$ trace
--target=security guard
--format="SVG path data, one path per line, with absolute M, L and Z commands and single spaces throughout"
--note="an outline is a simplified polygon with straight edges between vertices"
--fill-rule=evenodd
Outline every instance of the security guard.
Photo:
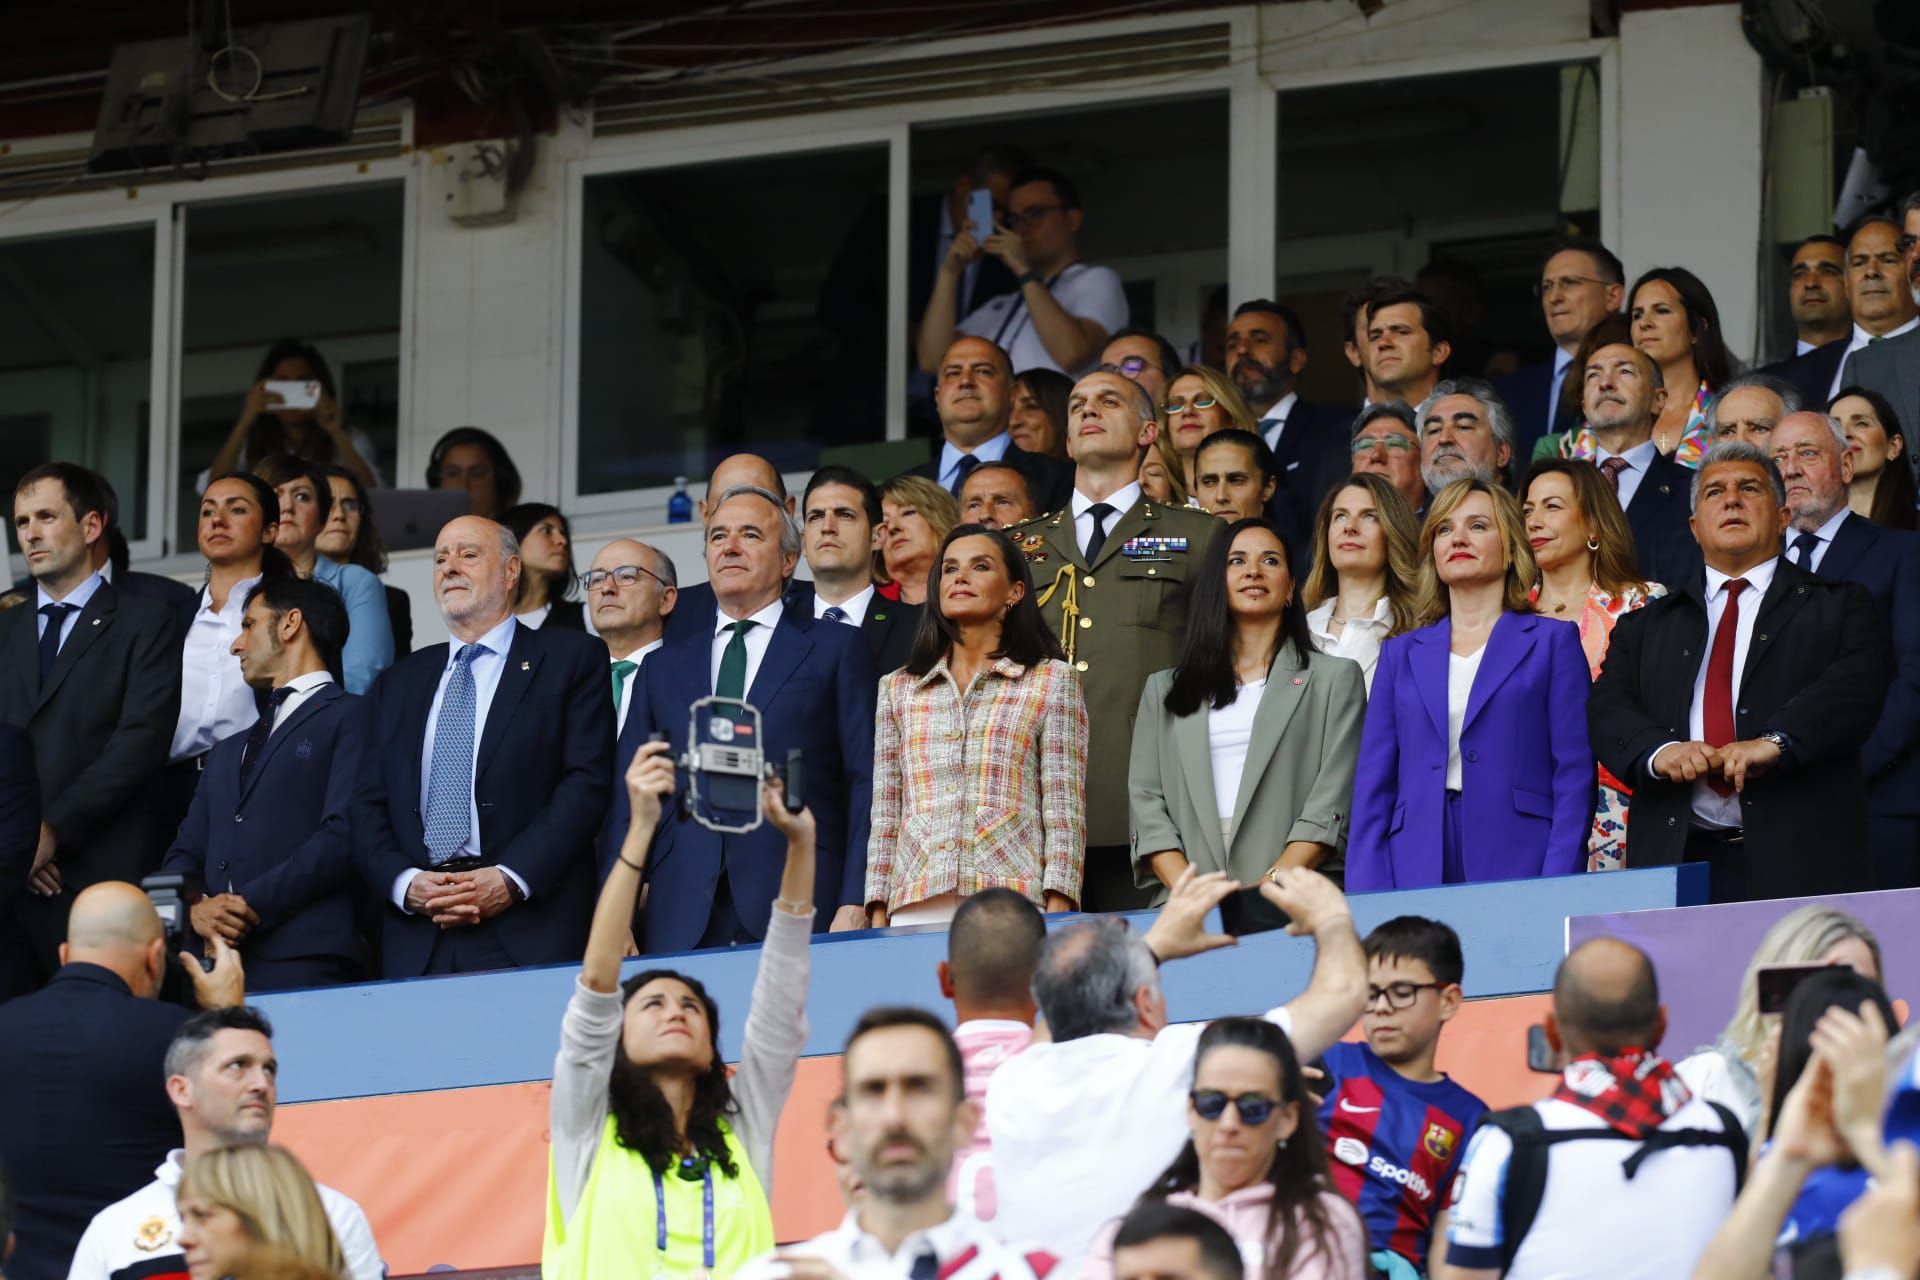
M 1192 579 L 1222 521 L 1197 509 L 1169 507 L 1143 499 L 1138 481 L 1139 462 L 1158 434 L 1155 407 L 1145 390 L 1118 373 L 1096 372 L 1077 382 L 1069 400 L 1068 427 L 1076 468 L 1070 506 L 1007 530 L 1028 561 L 1043 616 L 1059 636 L 1068 658 L 1080 673 L 1089 721 L 1086 805 L 1088 848 L 1080 906 L 1096 912 L 1148 906 L 1152 892 L 1136 887 L 1131 863 L 1128 782 L 1132 720 L 1148 675 L 1175 664 L 1184 634 Z

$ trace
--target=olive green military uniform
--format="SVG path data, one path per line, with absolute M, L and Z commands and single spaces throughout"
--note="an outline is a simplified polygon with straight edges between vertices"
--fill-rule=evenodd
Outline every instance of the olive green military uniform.
M 1131 868 L 1128 776 L 1132 725 L 1149 674 L 1175 665 L 1185 631 L 1192 584 L 1208 544 L 1223 526 L 1221 519 L 1193 508 L 1171 507 L 1143 499 L 1113 519 L 1096 563 L 1088 565 L 1081 551 L 1071 508 L 1051 513 L 1005 530 L 1026 558 L 1044 618 L 1080 675 L 1089 724 L 1085 798 L 1088 857 L 1084 910 L 1109 910 L 1148 905 L 1150 894 L 1134 888 Z

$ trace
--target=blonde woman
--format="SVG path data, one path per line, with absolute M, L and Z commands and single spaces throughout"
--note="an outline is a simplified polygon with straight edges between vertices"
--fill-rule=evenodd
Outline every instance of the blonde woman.
M 343 1277 L 348 1266 L 311 1177 L 295 1157 L 280 1147 L 262 1145 L 220 1148 L 202 1153 L 184 1164 L 177 1191 L 180 1227 L 178 1239 L 193 1280 L 247 1280 L 254 1276 L 296 1274 Z
M 1196 365 L 1183 368 L 1170 382 L 1164 399 L 1160 405 L 1158 451 L 1174 481 L 1179 503 L 1184 503 L 1193 491 L 1195 457 L 1201 441 L 1218 431 L 1233 426 L 1258 435 L 1258 423 L 1236 386 L 1226 375 L 1209 367 Z
M 881 584 L 880 594 L 907 604 L 924 605 L 929 573 L 945 537 L 960 520 L 955 498 L 931 479 L 903 473 L 881 485 L 882 526 L 880 547 L 874 552 L 877 581 Z
M 1350 892 L 1583 872 L 1594 801 L 1594 764 L 1585 720 L 1590 676 L 1575 627 L 1534 615 L 1528 596 L 1537 574 L 1516 500 L 1502 488 L 1469 477 L 1447 485 L 1434 499 L 1422 530 L 1423 557 L 1414 614 L 1420 629 L 1389 639 L 1382 648 L 1368 708 L 1354 793 L 1345 882 Z
M 1381 646 L 1388 637 L 1412 630 L 1420 559 L 1418 524 L 1404 497 L 1385 476 L 1358 472 L 1326 495 L 1316 518 L 1311 567 L 1302 589 L 1309 635 L 1317 651 L 1357 662 L 1370 692 Z

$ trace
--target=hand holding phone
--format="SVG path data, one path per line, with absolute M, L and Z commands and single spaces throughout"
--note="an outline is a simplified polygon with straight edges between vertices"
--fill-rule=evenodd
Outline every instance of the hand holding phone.
M 317 380 L 269 380 L 264 383 L 266 391 L 278 398 L 279 403 L 268 405 L 272 409 L 313 409 L 318 403 L 322 388 Z
M 975 189 L 969 193 L 967 206 L 971 232 L 977 241 L 983 241 L 994 233 L 992 192 L 986 189 Z

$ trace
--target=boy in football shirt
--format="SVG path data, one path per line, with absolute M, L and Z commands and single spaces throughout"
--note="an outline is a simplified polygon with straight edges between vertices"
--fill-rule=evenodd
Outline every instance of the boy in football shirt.
M 1457 934 L 1446 923 L 1405 915 L 1383 923 L 1364 940 L 1369 967 L 1369 995 L 1363 1021 L 1366 1043 L 1339 1043 L 1325 1054 L 1326 1088 L 1320 1114 L 1337 1189 L 1356 1204 L 1367 1226 L 1374 1266 L 1390 1278 L 1425 1274 L 1435 1219 L 1445 1206 L 1468 1139 L 1487 1105 L 1434 1067 L 1440 1032 L 1462 1005 L 1463 956 Z

